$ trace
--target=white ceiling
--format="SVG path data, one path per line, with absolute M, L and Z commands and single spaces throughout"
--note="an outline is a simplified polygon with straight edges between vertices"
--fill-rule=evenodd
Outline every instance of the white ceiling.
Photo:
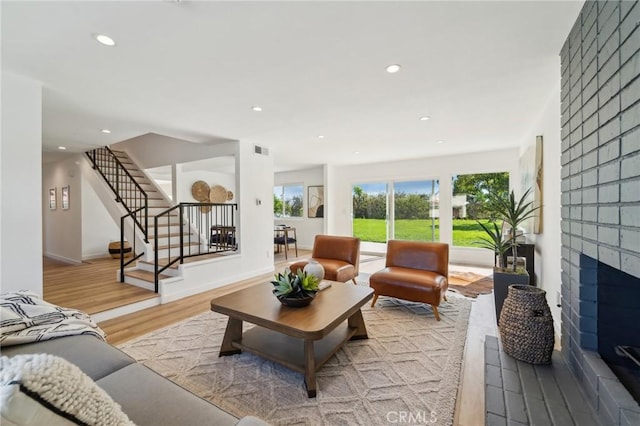
M 211 142 L 223 137 L 270 147 L 278 171 L 323 164 L 350 164 L 468 152 L 519 146 L 554 90 L 559 90 L 559 51 L 584 2 L 580 1 L 454 2 L 237 2 L 148 1 L 136 2 L 2 2 L 2 69 L 43 81 L 43 151 L 52 152 L 61 144 L 74 153 L 152 132 L 197 142 Z M 116 39 L 117 47 L 102 47 L 92 37 L 92 33 L 104 33 Z M 394 63 L 403 65 L 399 73 L 389 75 L 384 68 Z M 253 104 L 263 107 L 262 113 L 250 110 Z M 432 117 L 427 121 L 418 120 L 423 114 Z M 111 129 L 111 134 L 100 133 L 101 128 Z

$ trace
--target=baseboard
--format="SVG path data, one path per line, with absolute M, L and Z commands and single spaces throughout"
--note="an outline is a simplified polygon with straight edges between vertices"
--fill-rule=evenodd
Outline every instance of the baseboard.
M 83 261 L 94 260 L 98 259 L 111 258 L 110 253 L 101 252 L 99 253 L 90 254 L 82 256 Z
M 78 265 L 82 264 L 82 261 L 80 261 L 62 256 L 57 255 L 49 252 L 44 252 L 43 255 L 54 260 L 73 265 Z
M 101 312 L 90 315 L 93 320 L 97 323 L 125 315 L 145 309 L 156 306 L 160 305 L 160 297 L 155 297 L 150 299 L 149 299 Z

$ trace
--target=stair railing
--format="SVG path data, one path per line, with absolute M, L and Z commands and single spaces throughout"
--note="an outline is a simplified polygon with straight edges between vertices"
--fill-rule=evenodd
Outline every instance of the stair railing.
M 120 224 L 120 282 L 124 283 L 125 274 L 124 276 L 125 267 L 138 259 L 145 254 L 143 250 L 138 254 L 136 254 L 136 246 L 135 229 L 133 226 L 133 237 L 130 239 L 133 241 L 131 249 L 132 258 L 126 262 L 125 261 L 124 245 L 125 237 L 125 222 L 128 218 L 132 218 L 135 224 L 136 220 L 136 215 L 144 209 L 142 207 L 128 214 L 121 217 Z
M 155 236 L 154 241 L 154 275 L 155 291 L 158 292 L 160 274 L 168 268 L 177 263 L 183 264 L 185 258 L 239 250 L 236 228 L 236 222 L 237 204 L 203 203 L 181 203 L 162 212 L 154 217 Z M 167 250 L 166 263 L 160 266 L 159 252 Z M 160 233 L 160 229 L 166 227 L 166 234 Z M 172 255 L 172 249 L 178 251 L 177 255 Z M 178 227 L 177 232 L 172 232 L 172 227 Z M 160 244 L 161 239 L 166 241 Z
M 121 203 L 127 212 L 121 219 L 120 264 L 121 262 L 120 275 L 121 282 L 124 282 L 124 268 L 144 254 L 144 251 L 136 256 L 135 245 L 135 228 L 142 232 L 144 241 L 148 244 L 148 223 L 149 219 L 148 210 L 148 195 L 109 147 L 100 147 L 86 153 L 92 164 L 93 169 L 98 171 L 112 190 L 116 197 L 115 201 Z M 134 255 L 132 259 L 127 262 L 123 261 L 125 257 L 124 246 L 125 241 L 124 234 L 124 227 L 126 218 L 131 218 L 133 222 L 133 244 L 132 251 Z

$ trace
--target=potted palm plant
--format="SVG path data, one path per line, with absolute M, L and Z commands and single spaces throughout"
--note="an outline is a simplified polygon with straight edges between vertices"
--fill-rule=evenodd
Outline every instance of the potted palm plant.
M 530 278 L 526 270 L 518 266 L 517 253 L 518 244 L 517 233 L 520 226 L 527 220 L 535 216 L 535 212 L 539 207 L 534 206 L 532 201 L 526 201 L 532 191 L 530 187 L 520 198 L 516 199 L 514 192 L 506 193 L 488 193 L 487 209 L 495 219 L 503 221 L 503 226 L 509 230 L 506 238 L 495 221 L 490 225 L 478 222 L 488 236 L 477 242 L 482 247 L 491 249 L 495 254 L 494 269 L 494 296 L 496 311 L 496 319 L 499 319 L 502 306 L 507 295 L 509 284 L 529 284 Z M 504 254 L 509 250 L 513 256 L 513 264 L 509 266 L 504 265 Z

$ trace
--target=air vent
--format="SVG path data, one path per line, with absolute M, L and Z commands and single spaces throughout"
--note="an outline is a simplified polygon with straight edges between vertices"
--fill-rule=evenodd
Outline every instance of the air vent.
M 263 147 L 258 145 L 254 145 L 254 153 L 257 154 L 268 156 L 269 154 L 268 148 L 267 147 Z

